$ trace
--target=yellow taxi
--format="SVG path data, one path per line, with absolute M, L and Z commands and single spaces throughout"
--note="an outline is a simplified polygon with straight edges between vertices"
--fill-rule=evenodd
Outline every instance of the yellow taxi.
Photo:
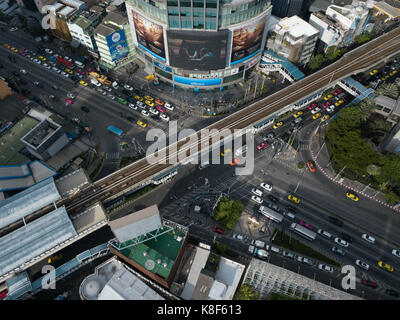
M 38 60 L 39 59 L 43 61 L 46 61 L 46 58 L 42 56 L 38 56 Z
M 147 127 L 147 124 L 144 122 L 140 120 L 138 120 L 137 122 L 137 126 L 138 124 L 139 126 L 144 128 Z
M 350 192 L 352 191 L 347 191 L 346 194 L 347 197 L 352 200 L 356 202 L 360 200 L 359 199 L 358 196 L 354 193 Z
M 329 119 L 331 117 L 328 115 L 326 115 L 322 117 L 321 122 L 323 122 Z
M 376 75 L 375 74 L 379 72 L 377 71 L 379 70 L 375 69 L 373 70 L 368 74 L 372 75 Z
M 137 95 L 135 95 L 134 98 L 139 101 L 143 101 L 143 98 Z
M 288 199 L 297 204 L 301 203 L 300 202 L 300 199 L 299 199 L 296 197 L 292 195 L 288 195 Z
M 390 76 L 388 75 L 386 75 L 382 77 L 381 80 L 383 80 L 383 81 L 388 79 Z
M 275 123 L 273 127 L 275 129 L 276 129 L 282 126 L 284 123 L 283 121 L 278 121 L 280 122 Z
M 338 106 L 342 104 L 343 102 L 344 104 L 344 100 L 340 100 L 336 102 L 335 105 L 336 106 Z
M 387 264 L 382 261 L 379 261 L 378 264 L 378 266 L 387 271 L 392 272 L 394 271 L 394 268 L 391 266 Z
M 148 106 L 153 107 L 154 106 L 154 102 L 153 102 L 149 100 L 145 100 L 145 102 Z
M 152 97 L 147 95 L 143 97 L 145 98 L 145 99 L 149 101 L 153 101 L 155 99 Z
M 231 153 L 232 150 L 229 148 L 225 150 L 226 151 L 221 152 L 221 156 L 223 156 L 223 157 L 228 154 Z
M 67 68 L 66 67 L 65 72 L 66 72 L 70 74 L 73 74 L 72 70 L 71 70 Z
M 303 113 L 303 111 L 299 111 L 295 113 L 292 115 L 296 118 L 302 115 Z
M 333 96 L 332 94 L 328 94 L 328 95 L 324 97 L 324 100 L 328 100 L 334 97 Z
M 317 114 L 313 115 L 313 119 L 317 119 L 323 115 L 319 112 Z
M 62 255 L 61 254 L 58 254 L 54 255 L 48 258 L 48 263 L 50 263 L 48 264 L 53 263 L 62 259 Z
M 9 44 L 5 43 L 4 42 L 3 46 L 8 49 L 12 48 L 11 47 Z
M 13 47 L 10 48 L 13 52 L 18 53 L 19 50 Z
M 79 83 L 83 86 L 87 86 L 89 84 L 85 82 L 86 81 L 81 80 Z
M 397 70 L 393 70 L 392 73 L 391 71 L 389 75 L 392 76 L 398 73 L 398 71 Z

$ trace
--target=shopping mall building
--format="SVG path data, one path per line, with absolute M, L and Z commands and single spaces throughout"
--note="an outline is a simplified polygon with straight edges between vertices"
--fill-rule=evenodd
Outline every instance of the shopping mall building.
M 219 88 L 220 90 L 242 80 L 247 70 L 256 65 L 259 61 L 266 41 L 268 20 L 271 14 L 272 7 L 270 0 L 126 0 L 126 7 L 138 58 L 144 62 L 146 71 L 155 75 L 163 82 L 167 82 L 174 86 L 189 88 L 194 90 Z

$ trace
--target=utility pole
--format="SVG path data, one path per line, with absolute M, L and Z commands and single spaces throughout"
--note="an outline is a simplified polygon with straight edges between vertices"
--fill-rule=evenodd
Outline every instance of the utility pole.
M 325 140 L 324 142 L 317 154 L 315 158 L 315 161 L 317 159 L 320 152 L 324 146 L 325 144 Z
M 346 167 L 348 165 L 346 164 L 335 177 L 334 180 L 334 182 L 337 178 L 342 172 Z

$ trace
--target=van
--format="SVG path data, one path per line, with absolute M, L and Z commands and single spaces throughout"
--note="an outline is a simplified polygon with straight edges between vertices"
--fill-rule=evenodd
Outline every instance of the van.
M 206 161 L 206 162 L 199 164 L 198 169 L 200 170 L 204 169 L 209 166 L 209 161 Z
M 251 245 L 250 245 L 248 249 L 248 252 L 251 254 L 255 253 L 254 252 L 255 247 Z
M 266 250 L 269 250 L 275 253 L 279 254 L 280 252 L 280 248 L 268 245 L 266 246 Z
M 290 212 L 286 212 L 285 215 L 290 219 L 294 220 L 295 219 L 295 215 L 294 214 Z
M 75 65 L 79 67 L 80 68 L 84 68 L 85 66 L 82 62 L 78 61 L 74 61 Z
M 265 246 L 265 242 L 258 240 L 252 240 L 251 244 L 259 248 L 264 248 Z
M 316 232 L 319 234 L 329 239 L 331 239 L 332 235 L 326 231 L 322 229 L 320 229 Z
M 300 117 L 296 118 L 293 122 L 293 123 L 297 124 L 301 122 L 303 120 L 302 117 Z

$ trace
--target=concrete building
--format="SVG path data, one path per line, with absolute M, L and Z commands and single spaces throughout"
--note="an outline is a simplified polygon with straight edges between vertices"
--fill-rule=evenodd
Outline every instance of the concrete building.
M 291 16 L 293 17 L 281 19 L 275 27 L 270 33 L 267 42 L 267 46 L 268 50 L 272 51 L 294 63 L 303 65 L 308 63 L 314 51 L 319 34 L 318 30 L 297 16 Z
M 252 68 L 260 61 L 262 50 L 265 45 L 267 23 L 272 9 L 271 0 L 236 0 L 232 1 L 212 0 L 198 0 L 190 1 L 180 0 L 172 1 L 158 0 L 149 2 L 144 0 L 126 0 L 126 8 L 138 59 L 144 62 L 146 71 L 150 74 L 154 74 L 162 81 L 172 85 L 191 89 L 196 92 L 202 89 L 224 88 L 243 81 L 246 71 Z
M 0 100 L 4 100 L 7 96 L 12 95 L 12 91 L 8 85 L 8 84 L 4 78 L 0 77 Z
M 108 13 L 94 31 L 94 36 L 100 57 L 99 64 L 100 67 L 106 69 L 117 69 L 131 63 L 135 58 L 135 49 L 132 38 L 130 25 L 127 17 L 125 13 L 118 11 L 113 11 Z
M 290 17 L 294 15 L 300 16 L 302 12 L 303 5 L 305 1 L 306 0 L 272 0 L 272 14 L 276 16 L 281 18 Z
M 24 137 L 21 138 L 21 141 L 25 146 L 30 153 L 39 159 L 45 161 L 54 155 L 68 144 L 69 140 L 66 134 L 60 125 L 56 123 L 49 120 L 44 120 L 27 133 Z

